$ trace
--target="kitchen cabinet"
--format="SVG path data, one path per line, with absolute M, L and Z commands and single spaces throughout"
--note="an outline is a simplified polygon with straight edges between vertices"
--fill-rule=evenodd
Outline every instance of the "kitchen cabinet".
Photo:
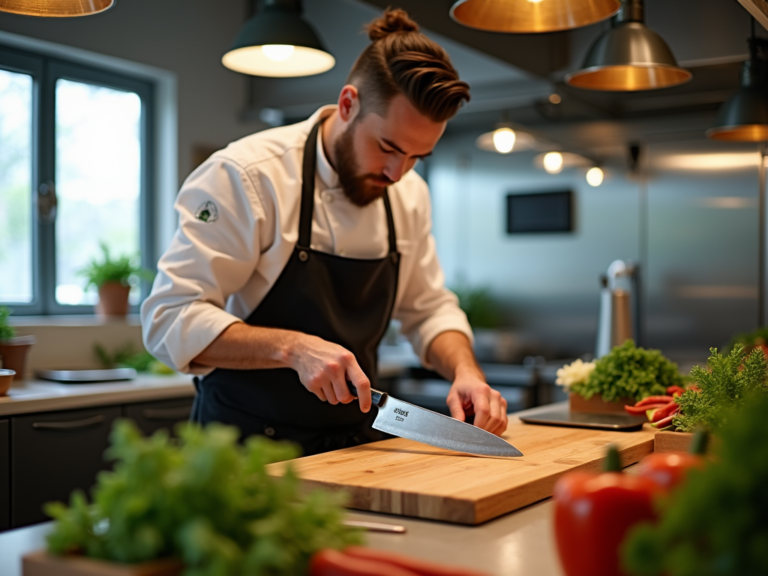
M 0 531 L 7 530 L 10 526 L 10 466 L 9 425 L 9 420 L 0 420 Z
M 68 502 L 70 494 L 75 488 L 87 492 L 94 483 L 98 472 L 110 466 L 103 456 L 108 444 L 108 437 L 114 421 L 121 416 L 121 408 L 117 406 L 36 414 L 10 418 L 11 452 L 11 527 L 19 527 L 47 520 L 42 508 L 44 503 L 52 501 Z
M 123 416 L 134 421 L 142 432 L 146 435 L 150 435 L 161 429 L 172 431 L 176 424 L 189 420 L 193 399 L 189 398 L 170 400 L 141 403 L 125 405 L 123 409 Z

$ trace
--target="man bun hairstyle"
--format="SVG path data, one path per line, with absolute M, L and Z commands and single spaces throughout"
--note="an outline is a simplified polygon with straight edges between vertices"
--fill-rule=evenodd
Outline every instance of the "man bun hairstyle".
M 455 115 L 462 104 L 470 99 L 468 84 L 460 80 L 457 73 L 444 49 L 419 31 L 418 25 L 402 9 L 387 9 L 383 15 L 369 23 L 365 28 L 372 43 L 360 55 L 351 70 L 347 82 L 357 87 L 361 105 L 361 117 L 369 112 L 374 111 L 384 115 L 391 100 L 398 94 L 403 94 L 420 113 L 436 122 L 446 121 Z

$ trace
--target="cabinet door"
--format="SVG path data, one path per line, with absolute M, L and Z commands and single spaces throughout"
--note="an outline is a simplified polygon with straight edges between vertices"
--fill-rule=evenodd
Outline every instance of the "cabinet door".
M 0 531 L 6 530 L 10 528 L 10 459 L 9 454 L 10 450 L 9 441 L 9 420 L 0 420 Z
M 133 420 L 145 435 L 150 435 L 161 429 L 172 431 L 176 423 L 188 421 L 191 413 L 193 398 L 185 398 L 176 400 L 158 401 L 126 405 L 122 408 L 124 417 Z
M 42 509 L 43 504 L 52 501 L 69 502 L 70 494 L 75 489 L 83 490 L 89 497 L 98 472 L 110 467 L 104 456 L 113 422 L 120 417 L 120 407 L 111 407 L 46 413 L 11 418 L 11 490 L 13 495 L 11 505 L 11 524 L 14 528 L 48 520 Z

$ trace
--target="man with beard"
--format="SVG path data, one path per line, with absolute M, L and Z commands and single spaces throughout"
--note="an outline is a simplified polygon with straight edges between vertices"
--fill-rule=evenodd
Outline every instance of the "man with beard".
M 323 107 L 305 122 L 253 134 L 216 153 L 189 176 L 177 198 L 180 227 L 160 263 L 152 292 L 141 308 L 145 345 L 153 355 L 182 371 L 198 374 L 193 420 L 202 423 L 216 421 L 238 426 L 244 438 L 255 433 L 299 443 L 308 455 L 379 439 L 379 433 L 372 429 L 371 386 L 376 380 L 377 348 L 393 316 L 401 322 L 403 331 L 423 361 L 453 383 L 446 401 L 453 417 L 463 420 L 474 415 L 474 425 L 499 435 L 507 428 L 506 401 L 486 384 L 471 349 L 472 332 L 453 294 L 446 289 L 432 238 L 429 193 L 425 182 L 411 170 L 417 160 L 429 156 L 445 129 L 446 122 L 469 97 L 469 86 L 460 80 L 443 49 L 418 31 L 417 25 L 402 10 L 389 10 L 367 26 L 371 44 L 361 53 L 340 93 L 337 106 Z M 347 387 L 348 381 L 355 387 L 358 403 Z

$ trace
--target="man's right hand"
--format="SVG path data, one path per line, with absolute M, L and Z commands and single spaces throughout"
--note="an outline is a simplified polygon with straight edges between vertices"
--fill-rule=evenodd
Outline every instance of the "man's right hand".
M 339 403 L 346 404 L 352 402 L 355 398 L 350 392 L 346 383 L 349 380 L 356 388 L 361 410 L 367 413 L 371 407 L 370 382 L 359 365 L 352 352 L 338 345 L 311 335 L 296 333 L 296 340 L 289 350 L 289 364 L 298 374 L 303 385 L 320 399 L 335 405 Z

